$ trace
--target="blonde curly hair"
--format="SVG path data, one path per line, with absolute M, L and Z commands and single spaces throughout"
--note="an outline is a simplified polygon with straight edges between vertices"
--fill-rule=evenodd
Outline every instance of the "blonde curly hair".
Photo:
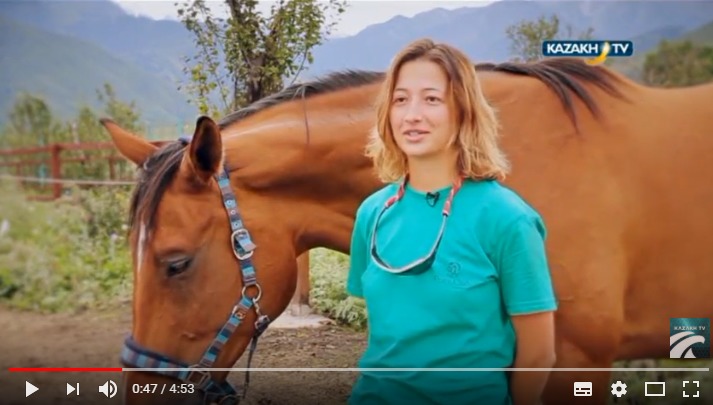
M 382 181 L 391 182 L 401 179 L 408 173 L 407 158 L 395 142 L 390 122 L 390 110 L 394 89 L 400 69 L 405 63 L 416 60 L 427 60 L 435 63 L 443 69 L 449 80 L 449 96 L 458 109 L 455 113 L 459 130 L 451 139 L 450 144 L 457 143 L 459 170 L 463 176 L 475 179 L 492 179 L 503 180 L 511 168 L 508 160 L 498 144 L 499 126 L 495 111 L 484 96 L 473 64 L 466 55 L 454 47 L 428 39 L 421 39 L 411 43 L 398 53 L 392 62 L 376 102 L 377 121 L 366 148 L 366 155 L 373 159 L 377 174 Z

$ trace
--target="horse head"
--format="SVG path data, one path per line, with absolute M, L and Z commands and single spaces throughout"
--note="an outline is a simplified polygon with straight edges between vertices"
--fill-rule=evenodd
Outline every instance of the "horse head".
M 110 120 L 102 120 L 119 152 L 141 168 L 131 204 L 129 240 L 131 244 L 134 277 L 133 330 L 124 347 L 121 358 L 126 367 L 147 370 L 127 372 L 125 383 L 127 403 L 155 402 L 156 398 L 147 394 L 147 384 L 164 382 L 174 384 L 184 381 L 186 385 L 174 385 L 182 400 L 229 403 L 237 403 L 242 393 L 225 381 L 226 370 L 213 370 L 232 367 L 247 347 L 288 304 L 296 281 L 296 254 L 289 232 L 277 221 L 270 220 L 271 206 L 260 206 L 260 201 L 245 188 L 231 182 L 219 126 L 210 118 L 200 117 L 193 136 L 158 146 L 126 131 Z M 257 247 L 254 240 L 261 240 L 260 248 L 271 254 L 252 257 Z M 270 292 L 263 295 L 261 284 L 270 286 Z M 249 217 L 241 215 L 244 207 L 251 213 Z M 254 270 L 259 267 L 261 271 L 259 281 Z M 196 396 L 184 395 L 195 390 Z

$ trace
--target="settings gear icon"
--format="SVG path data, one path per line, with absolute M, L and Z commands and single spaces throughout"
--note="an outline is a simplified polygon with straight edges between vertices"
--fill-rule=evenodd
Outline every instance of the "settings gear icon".
M 621 382 L 622 381 L 617 381 L 617 382 L 611 385 L 612 390 L 611 391 L 612 395 L 616 395 L 619 398 L 627 394 L 627 385 Z

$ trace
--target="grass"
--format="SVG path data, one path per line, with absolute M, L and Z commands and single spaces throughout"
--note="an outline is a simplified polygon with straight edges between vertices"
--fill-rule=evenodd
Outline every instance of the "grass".
M 129 299 L 131 278 L 130 257 L 124 235 L 123 214 L 117 207 L 127 207 L 128 193 L 122 190 L 73 190 L 72 194 L 55 203 L 28 201 L 23 194 L 14 187 L 2 183 L 0 190 L 0 222 L 5 222 L 7 230 L 0 238 L 0 299 L 12 307 L 46 312 L 73 311 L 111 306 Z

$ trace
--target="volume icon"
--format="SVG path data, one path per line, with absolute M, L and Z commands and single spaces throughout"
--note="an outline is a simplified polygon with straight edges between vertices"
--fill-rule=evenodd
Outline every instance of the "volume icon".
M 107 398 L 112 398 L 116 395 L 117 391 L 117 387 L 115 383 L 113 381 L 109 380 L 101 386 L 100 385 L 98 390 L 99 392 L 104 394 Z

